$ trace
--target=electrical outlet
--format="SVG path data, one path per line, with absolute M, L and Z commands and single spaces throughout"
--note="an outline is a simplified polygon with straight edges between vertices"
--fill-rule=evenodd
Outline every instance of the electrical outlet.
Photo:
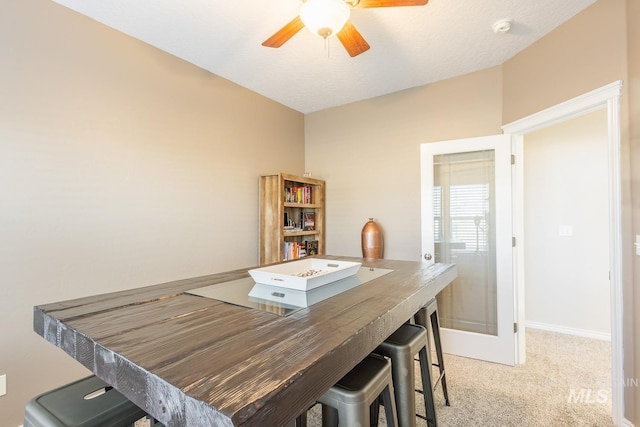
M 6 394 L 6 374 L 2 374 L 1 376 L 0 374 L 0 396 L 2 396 Z
M 134 423 L 134 427 L 151 427 L 151 421 L 148 417 L 144 417 L 138 420 Z

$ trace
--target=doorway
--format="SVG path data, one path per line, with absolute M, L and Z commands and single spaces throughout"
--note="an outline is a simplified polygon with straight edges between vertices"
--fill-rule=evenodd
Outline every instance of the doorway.
M 611 415 L 611 342 L 609 263 L 608 168 L 607 160 L 607 118 L 605 108 L 526 134 L 524 140 L 524 176 L 525 314 L 528 339 L 544 334 L 559 347 L 566 346 L 569 355 L 581 348 L 591 350 L 589 375 L 585 375 L 591 385 L 589 390 L 600 395 L 599 400 L 593 402 L 599 413 Z M 570 370 L 573 359 L 565 359 L 559 355 L 558 359 L 567 362 L 566 370 Z M 567 383 L 568 395 L 567 401 L 571 401 L 571 383 Z M 529 352 L 535 344 L 534 340 L 527 345 Z M 570 342 L 576 347 L 571 351 Z
M 624 416 L 624 384 L 622 334 L 622 233 L 620 143 L 620 100 L 622 81 L 617 81 L 610 84 L 512 123 L 503 126 L 503 131 L 512 135 L 512 151 L 515 156 L 514 189 L 514 233 L 520 240 L 521 245 L 516 255 L 517 266 L 521 267 L 525 265 L 524 224 L 523 171 L 524 135 L 539 129 L 604 108 L 607 115 L 607 150 L 609 199 L 608 203 L 609 225 L 609 262 L 611 329 L 612 418 L 615 425 L 619 425 Z M 525 277 L 524 268 L 517 268 L 515 280 L 516 284 L 516 309 L 519 324 L 525 324 Z M 525 350 L 524 327 L 517 332 L 517 358 L 519 363 L 525 363 Z
M 610 341 L 611 328 L 610 319 L 608 183 L 607 160 L 607 123 L 606 110 L 602 109 L 526 134 L 524 140 L 524 177 L 525 313 L 528 327 Z

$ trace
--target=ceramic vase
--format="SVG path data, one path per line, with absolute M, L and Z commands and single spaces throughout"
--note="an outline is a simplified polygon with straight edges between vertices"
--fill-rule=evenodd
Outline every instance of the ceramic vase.
M 361 233 L 362 253 L 364 258 L 383 258 L 383 235 L 381 227 L 370 217 L 369 220 L 364 226 Z

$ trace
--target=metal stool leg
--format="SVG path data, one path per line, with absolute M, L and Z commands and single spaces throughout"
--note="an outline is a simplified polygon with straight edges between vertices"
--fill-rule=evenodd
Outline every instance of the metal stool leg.
M 413 354 L 399 354 L 403 351 L 391 351 L 389 355 L 391 357 L 394 386 L 396 397 L 396 406 L 398 413 L 399 423 L 404 427 L 415 427 L 415 403 L 414 380 L 415 374 Z
M 385 411 L 387 426 L 394 427 L 398 424 L 397 417 L 397 413 L 394 400 L 394 392 L 391 383 L 382 391 L 382 399 L 385 409 Z
M 338 426 L 338 410 L 327 405 L 322 404 L 322 427 L 334 427 Z
M 446 375 L 439 328 L 439 321 L 437 309 L 437 300 L 434 298 L 425 306 L 416 313 L 414 317 L 416 324 L 423 325 L 429 332 L 429 323 L 431 324 L 430 327 L 433 336 L 437 359 L 437 363 L 431 363 L 432 366 L 437 366 L 439 369 L 439 375 L 433 384 L 433 390 L 435 391 L 439 382 L 441 382 L 446 406 L 450 406 L 450 404 L 446 382 Z M 430 340 L 428 340 L 429 358 L 431 353 L 430 344 L 431 346 Z
M 446 406 L 450 406 L 446 382 L 446 378 L 442 348 L 439 329 L 439 323 L 436 300 L 434 299 L 432 303 L 432 310 L 430 314 L 434 341 L 438 362 L 436 365 L 439 369 L 439 379 L 441 383 Z M 436 385 L 437 387 L 437 380 Z
M 431 376 L 431 370 L 430 368 L 432 365 L 429 354 L 426 347 L 424 347 L 420 350 L 419 355 L 421 376 L 425 409 L 426 417 L 425 416 L 427 422 L 430 427 L 437 427 L 437 419 L 434 398 L 431 388 L 432 381 Z
M 353 426 L 367 426 L 370 424 L 369 411 L 369 407 L 364 405 L 356 405 L 354 406 L 346 406 L 338 410 L 338 425 L 342 427 Z
M 307 413 L 305 412 L 299 416 L 295 419 L 295 424 L 294 422 L 295 427 L 307 427 Z

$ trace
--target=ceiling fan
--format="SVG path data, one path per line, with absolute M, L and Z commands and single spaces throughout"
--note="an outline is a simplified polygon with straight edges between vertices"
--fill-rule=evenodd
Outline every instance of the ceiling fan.
M 351 8 L 370 8 L 426 5 L 429 0 L 303 0 L 303 4 L 300 10 L 300 14 L 262 43 L 263 46 L 275 48 L 280 47 L 304 27 L 308 28 L 311 32 L 325 39 L 332 36 L 336 35 L 350 56 L 354 57 L 368 50 L 370 46 L 349 19 Z

